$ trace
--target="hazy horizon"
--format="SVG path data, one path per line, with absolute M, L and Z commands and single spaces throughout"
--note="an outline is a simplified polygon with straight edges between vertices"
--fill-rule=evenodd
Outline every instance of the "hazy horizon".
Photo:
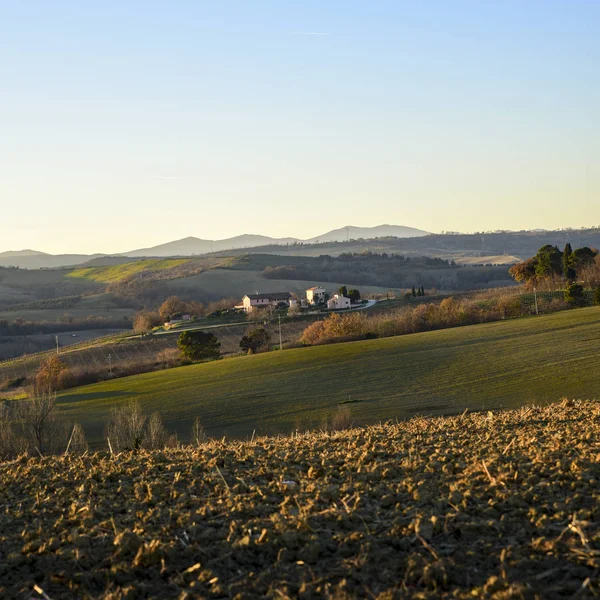
M 348 224 L 367 227 L 386 223 L 409 226 L 433 232 L 575 228 L 600 224 L 600 148 L 597 67 L 600 51 L 595 32 L 600 6 L 595 2 L 515 1 L 482 5 L 470 1 L 414 3 L 306 2 L 302 4 L 180 1 L 175 7 L 138 1 L 87 6 L 72 0 L 36 1 L 0 6 L 0 50 L 10 59 L 0 64 L 0 194 L 3 226 L 0 252 L 29 248 L 50 253 L 118 253 L 188 237 L 223 239 L 247 233 L 277 237 L 310 238 Z

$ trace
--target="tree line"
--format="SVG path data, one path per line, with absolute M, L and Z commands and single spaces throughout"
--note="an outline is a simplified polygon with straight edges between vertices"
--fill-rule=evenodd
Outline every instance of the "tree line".
M 597 249 L 585 246 L 580 248 L 573 249 L 570 243 L 566 243 L 562 251 L 555 245 L 543 245 L 534 256 L 511 267 L 509 271 L 515 281 L 524 283 L 527 288 L 556 289 L 564 289 L 565 299 L 570 305 L 583 305 L 585 301 L 584 292 L 586 288 L 594 290 L 595 299 L 600 299 L 600 255 Z

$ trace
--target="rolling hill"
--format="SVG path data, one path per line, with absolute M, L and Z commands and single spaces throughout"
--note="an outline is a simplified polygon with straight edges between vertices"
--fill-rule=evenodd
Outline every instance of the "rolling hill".
M 429 235 L 425 231 L 403 226 L 380 225 L 382 226 L 364 228 L 351 226 L 327 232 L 320 236 L 306 240 L 289 237 L 277 238 L 262 235 L 246 234 L 220 240 L 207 240 L 194 237 L 188 237 L 151 247 L 133 250 L 117 255 L 119 257 L 128 257 L 132 258 L 147 257 L 157 258 L 201 255 L 222 251 L 246 249 L 265 246 L 283 246 L 291 244 L 310 244 L 318 241 L 343 241 L 356 238 L 371 238 L 384 236 L 411 237 Z M 66 254 L 54 255 L 34 250 L 0 252 L 0 266 L 10 266 L 30 269 L 63 267 L 79 265 L 96 258 L 104 258 L 105 254 L 86 255 L 82 254 Z
M 194 237 L 188 237 L 149 248 L 139 249 L 124 253 L 123 256 L 134 257 L 159 257 L 199 255 L 219 251 L 233 249 L 240 249 L 269 244 L 278 245 L 283 245 L 298 242 L 298 240 L 291 238 L 284 238 L 278 239 L 265 236 L 255 235 L 243 235 L 221 240 L 206 240 Z
M 429 232 L 410 227 L 391 225 L 386 225 L 370 227 L 364 227 L 348 226 L 338 229 L 330 231 L 322 235 L 303 241 L 307 243 L 342 242 L 347 240 L 370 239 L 385 237 L 410 238 L 430 235 Z
M 81 422 L 93 443 L 100 443 L 105 422 L 111 408 L 131 398 L 138 398 L 147 412 L 160 411 L 169 429 L 177 432 L 181 439 L 187 439 L 193 418 L 199 416 L 210 435 L 250 436 L 253 431 L 264 433 L 288 432 L 297 427 L 319 427 L 342 403 L 349 402 L 356 423 L 369 423 L 421 414 L 444 414 L 458 411 L 520 406 L 527 403 L 557 400 L 564 396 L 594 398 L 600 394 L 600 356 L 597 351 L 597 341 L 600 336 L 600 308 L 589 308 L 536 317 L 389 338 L 289 350 L 184 367 L 109 381 L 60 393 L 59 403 L 66 419 Z
M 29 249 L 22 249 L 24 250 L 0 252 L 0 259 L 4 258 L 19 257 L 44 256 L 49 256 L 45 253 Z
M 130 257 L 143 257 L 147 256 L 158 257 L 203 254 L 221 251 L 251 248 L 268 245 L 282 246 L 281 245 L 324 242 L 340 242 L 348 239 L 369 238 L 392 236 L 401 238 L 425 236 L 428 232 L 410 227 L 389 225 L 383 225 L 374 227 L 360 227 L 348 226 L 327 232 L 320 236 L 305 240 L 294 238 L 273 238 L 266 236 L 247 234 L 221 240 L 206 240 L 190 237 L 148 248 L 135 250 L 123 254 Z

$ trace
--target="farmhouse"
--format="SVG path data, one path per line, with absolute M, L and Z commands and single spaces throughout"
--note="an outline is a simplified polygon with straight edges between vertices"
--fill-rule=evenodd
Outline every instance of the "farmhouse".
M 351 309 L 351 299 L 339 294 L 335 294 L 327 303 L 328 309 Z
M 326 292 L 324 288 L 318 286 L 314 286 L 306 290 L 306 296 L 308 303 L 312 305 L 319 304 L 324 302 Z
M 243 307 L 246 312 L 250 312 L 271 306 L 276 306 L 280 303 L 284 303 L 289 306 L 292 295 L 288 292 L 270 292 L 272 293 L 252 294 L 243 296 Z

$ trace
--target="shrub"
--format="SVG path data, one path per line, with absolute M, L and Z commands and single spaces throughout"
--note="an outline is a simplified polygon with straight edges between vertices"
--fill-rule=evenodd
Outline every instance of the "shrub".
M 520 297 L 503 296 L 498 299 L 497 303 L 497 307 L 502 317 L 508 318 L 512 318 L 523 315 L 523 312 Z
M 310 345 L 316 343 L 324 337 L 325 327 L 324 321 L 320 320 L 321 321 L 316 321 L 307 327 L 304 331 L 300 339 L 302 343 Z
M 339 431 L 351 428 L 353 423 L 352 422 L 352 417 L 350 408 L 346 406 L 339 406 L 336 410 L 332 416 L 331 421 L 331 428 L 336 431 Z
M 163 368 L 172 368 L 181 365 L 181 355 L 179 350 L 175 348 L 165 348 L 158 353 L 156 357 L 157 362 L 162 363 Z
M 581 306 L 584 302 L 584 296 L 582 284 L 574 283 L 569 285 L 566 289 L 564 293 L 564 298 L 567 303 L 573 306 Z
M 596 305 L 600 305 L 600 287 L 597 287 L 594 292 L 594 302 Z
M 164 448 L 169 436 L 163 424 L 162 419 L 159 413 L 155 412 L 150 417 L 147 423 L 145 433 L 144 431 L 143 447 L 147 449 L 160 449 Z
M 342 315 L 334 313 L 322 321 L 315 322 L 305 329 L 301 338 L 301 342 L 307 344 L 313 344 L 336 338 L 343 338 L 347 340 L 358 339 L 366 334 L 366 319 L 361 315 L 357 313 Z

